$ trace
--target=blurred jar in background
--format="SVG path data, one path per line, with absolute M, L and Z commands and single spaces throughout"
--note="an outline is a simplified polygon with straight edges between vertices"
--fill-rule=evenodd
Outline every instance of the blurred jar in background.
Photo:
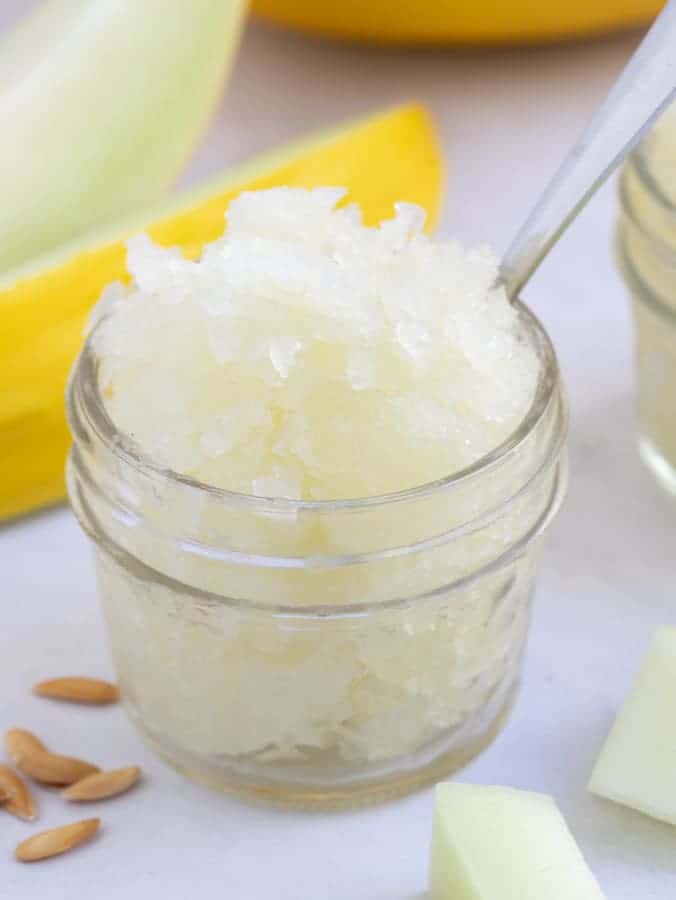
M 621 209 L 617 232 L 617 253 L 620 267 L 632 299 L 635 329 L 636 378 L 638 409 L 638 440 L 641 457 L 663 487 L 676 495 L 676 108 L 671 108 L 651 134 L 641 144 L 624 168 L 620 184 Z

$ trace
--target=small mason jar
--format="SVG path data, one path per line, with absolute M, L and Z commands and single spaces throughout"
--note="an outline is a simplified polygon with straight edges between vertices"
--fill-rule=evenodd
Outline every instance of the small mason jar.
M 407 792 L 459 768 L 482 750 L 499 733 L 516 693 L 530 617 L 530 603 L 543 535 L 558 508 L 565 488 L 564 444 L 566 413 L 555 355 L 543 328 L 525 307 L 518 306 L 525 340 L 532 342 L 541 363 L 537 387 L 530 410 L 508 441 L 470 467 L 443 479 L 389 495 L 330 502 L 302 502 L 230 493 L 164 470 L 147 457 L 109 420 L 97 383 L 97 362 L 89 340 L 74 368 L 67 398 L 74 443 L 68 469 L 69 492 L 75 514 L 94 545 L 99 586 L 123 699 L 132 722 L 160 756 L 191 778 L 253 798 L 310 806 L 330 806 L 374 801 Z
M 676 183 L 670 186 L 665 178 L 668 173 L 658 135 L 654 133 L 638 147 L 624 168 L 620 181 L 620 198 L 621 208 L 616 237 L 617 259 L 632 300 L 635 330 L 636 387 L 638 420 L 638 444 L 641 457 L 661 485 L 669 492 L 676 493 L 676 201 L 671 196 Z M 675 182 L 676 152 L 670 181 Z

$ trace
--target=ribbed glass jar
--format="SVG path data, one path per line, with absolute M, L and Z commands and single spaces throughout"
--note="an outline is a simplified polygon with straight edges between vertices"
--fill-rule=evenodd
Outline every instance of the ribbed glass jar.
M 508 441 L 464 472 L 400 493 L 351 501 L 303 502 L 246 496 L 215 489 L 161 469 L 139 452 L 108 418 L 97 384 L 97 361 L 88 342 L 74 369 L 67 398 L 74 443 L 67 473 L 74 512 L 94 544 L 99 584 L 123 698 L 132 721 L 160 755 L 192 778 L 246 795 L 307 806 L 367 802 L 403 793 L 459 767 L 485 747 L 501 728 L 518 684 L 542 537 L 560 503 L 566 480 L 562 458 L 567 417 L 555 357 L 546 334 L 526 307 L 519 307 L 525 338 L 534 345 L 542 365 L 531 410 Z
M 639 450 L 642 458 L 662 486 L 671 493 L 676 493 L 676 205 L 667 184 L 661 182 L 665 177 L 663 151 L 655 152 L 655 135 L 643 142 L 624 167 L 620 182 L 621 209 L 616 240 L 618 263 L 631 295 L 635 329 L 636 382 Z M 673 170 L 676 174 L 676 151 Z

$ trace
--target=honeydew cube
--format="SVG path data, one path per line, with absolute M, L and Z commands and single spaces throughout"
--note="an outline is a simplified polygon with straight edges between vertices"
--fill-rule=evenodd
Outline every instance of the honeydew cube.
M 676 628 L 664 626 L 658 630 L 635 683 L 616 720 L 597 761 L 590 780 L 589 789 L 592 793 L 638 810 L 654 818 L 676 825 Z
M 431 851 L 429 900 L 603 900 L 603 895 L 554 801 L 550 796 L 505 787 L 444 783 L 437 787 L 435 816 Z

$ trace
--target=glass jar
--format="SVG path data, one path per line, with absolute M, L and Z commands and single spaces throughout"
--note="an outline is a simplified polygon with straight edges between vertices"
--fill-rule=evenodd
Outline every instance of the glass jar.
M 667 492 L 676 493 L 676 303 L 676 206 L 667 185 L 662 183 L 665 168 L 661 148 L 656 152 L 654 134 L 642 143 L 624 167 L 620 182 L 621 209 L 616 236 L 617 259 L 631 296 L 635 327 L 635 348 L 639 451 L 644 462 Z
M 335 805 L 385 799 L 446 775 L 479 753 L 499 732 L 515 695 L 529 623 L 531 598 L 543 534 L 558 508 L 565 486 L 564 445 L 566 414 L 555 356 L 545 332 L 526 307 L 518 306 L 526 340 L 532 341 L 541 362 L 537 391 L 528 415 L 505 443 L 471 467 L 447 478 L 399 493 L 351 501 L 311 502 L 260 498 L 214 489 L 158 467 L 114 428 L 98 392 L 96 360 L 88 341 L 74 369 L 67 398 L 74 442 L 68 466 L 69 493 L 75 514 L 94 544 L 99 586 L 124 702 L 132 721 L 159 755 L 194 779 L 248 796 L 308 806 Z

